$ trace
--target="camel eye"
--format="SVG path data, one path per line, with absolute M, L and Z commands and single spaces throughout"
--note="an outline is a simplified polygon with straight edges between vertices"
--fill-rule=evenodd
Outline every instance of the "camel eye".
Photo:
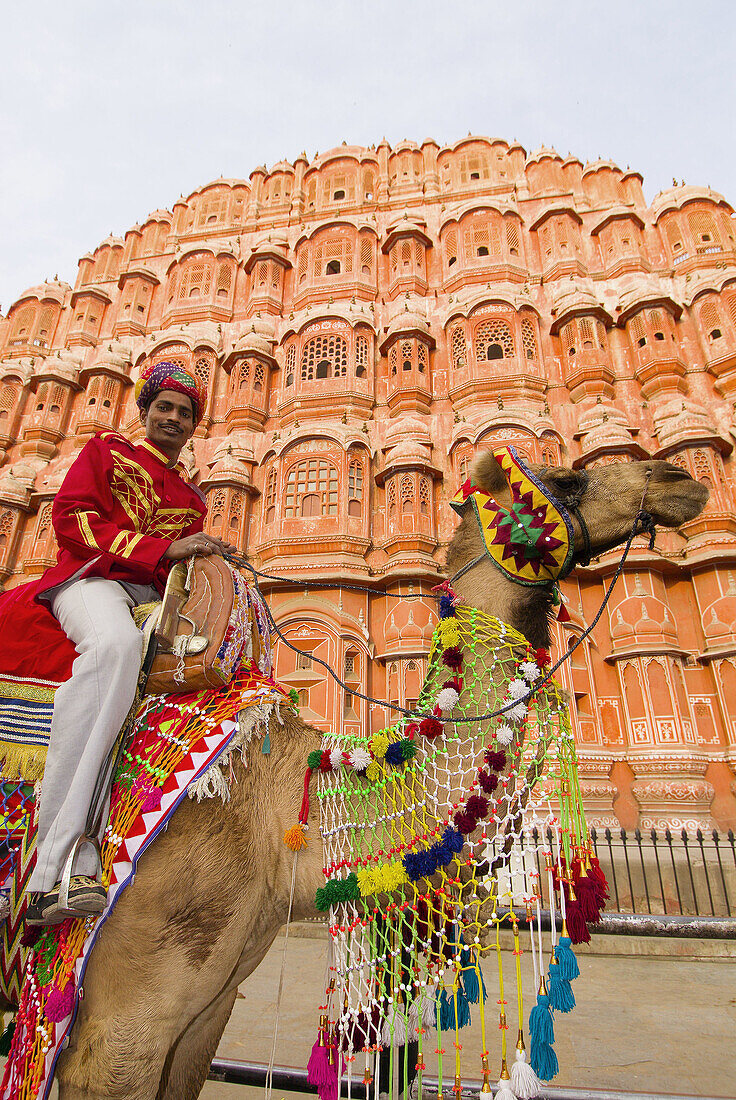
M 578 479 L 573 475 L 564 473 L 557 475 L 552 475 L 550 479 L 551 487 L 552 491 L 563 497 L 576 491 L 578 486 Z

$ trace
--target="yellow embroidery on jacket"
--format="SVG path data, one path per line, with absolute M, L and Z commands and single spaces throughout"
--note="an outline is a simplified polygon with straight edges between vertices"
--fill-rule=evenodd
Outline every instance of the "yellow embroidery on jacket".
M 161 498 L 155 490 L 152 477 L 146 470 L 131 458 L 114 451 L 112 451 L 113 471 L 110 489 L 130 520 L 132 528 L 141 535 L 173 538 L 200 516 L 200 512 L 193 508 L 160 508 Z M 127 557 L 133 548 L 134 543 L 121 553 Z

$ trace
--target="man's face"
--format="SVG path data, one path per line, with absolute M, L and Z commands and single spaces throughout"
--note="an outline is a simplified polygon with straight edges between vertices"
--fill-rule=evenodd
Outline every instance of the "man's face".
M 196 427 L 191 399 L 176 391 L 163 389 L 157 394 L 145 412 L 141 411 L 141 422 L 145 425 L 146 438 L 174 461 L 178 458 L 180 451 L 193 434 Z

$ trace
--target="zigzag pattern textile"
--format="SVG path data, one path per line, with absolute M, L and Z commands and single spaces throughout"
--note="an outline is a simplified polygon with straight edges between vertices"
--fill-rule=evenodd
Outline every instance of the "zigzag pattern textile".
M 450 1072 L 457 1090 L 461 1080 L 461 1030 L 477 1010 L 481 1033 L 480 1069 L 488 1086 L 490 1030 L 500 1029 L 499 1085 L 526 1100 L 556 1072 L 552 1010 L 568 1011 L 574 1004 L 569 980 L 578 973 L 566 923 L 561 937 L 553 918 L 551 983 L 556 1003 L 549 1002 L 541 932 L 541 908 L 551 908 L 553 917 L 577 914 L 576 885 L 593 873 L 577 775 L 575 747 L 563 694 L 553 681 L 528 696 L 550 658 L 545 650 L 533 651 L 521 633 L 478 610 L 464 606 L 446 585 L 416 716 L 368 738 L 326 736 L 308 766 L 319 773 L 320 820 L 325 852 L 325 885 L 317 893 L 317 908 L 329 909 L 331 968 L 318 1034 L 308 1069 L 322 1100 L 335 1100 L 340 1075 L 360 1072 L 370 1091 L 398 1097 L 426 1067 L 425 1054 L 435 1052 L 441 1084 Z M 502 941 L 506 928 L 514 943 L 518 1025 L 515 1059 L 508 1072 Z M 525 1050 L 520 936 L 527 922 L 538 998 L 530 1020 L 531 1065 Z M 495 989 L 486 993 L 480 962 L 487 954 L 496 964 Z M 503 708 L 505 712 L 488 721 L 462 719 Z M 576 915 L 577 940 L 588 937 L 586 922 Z M 591 905 L 587 919 L 596 919 L 599 911 Z

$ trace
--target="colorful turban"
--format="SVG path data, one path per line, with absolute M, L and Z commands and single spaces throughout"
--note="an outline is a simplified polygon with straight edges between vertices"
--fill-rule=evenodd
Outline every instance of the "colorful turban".
M 190 398 L 193 404 L 195 424 L 199 422 L 204 412 L 207 394 L 205 386 L 201 381 L 184 370 L 179 364 L 169 361 L 162 361 L 144 369 L 135 386 L 135 398 L 140 409 L 144 411 L 158 392 L 162 390 L 173 390 Z

